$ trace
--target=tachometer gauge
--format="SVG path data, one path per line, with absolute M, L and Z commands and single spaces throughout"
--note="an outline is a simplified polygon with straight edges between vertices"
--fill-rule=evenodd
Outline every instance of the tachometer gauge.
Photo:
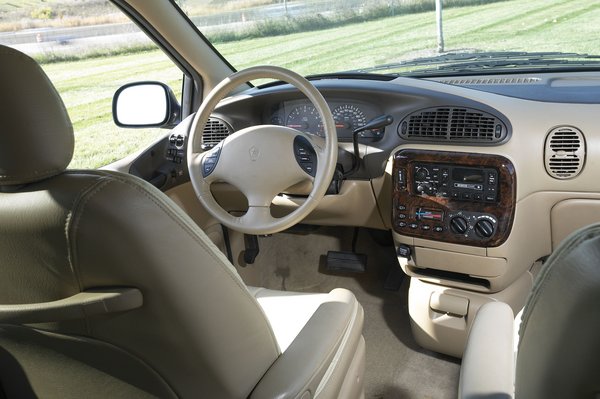
M 323 127 L 320 116 L 314 106 L 308 104 L 295 107 L 289 114 L 286 122 L 286 126 L 293 128 L 306 133 L 324 136 Z
M 365 115 L 361 109 L 354 105 L 346 104 L 335 107 L 332 113 L 336 124 L 338 135 L 345 137 L 351 137 L 352 131 L 365 125 L 367 121 Z

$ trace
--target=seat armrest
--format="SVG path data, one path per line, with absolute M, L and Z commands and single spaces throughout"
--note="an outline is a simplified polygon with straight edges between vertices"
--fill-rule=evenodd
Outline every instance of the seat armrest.
M 359 306 L 354 298 L 351 303 L 345 302 L 328 302 L 321 304 L 313 315 L 284 353 L 273 364 L 257 385 L 250 397 L 254 399 L 265 398 L 301 398 L 308 391 L 312 397 L 341 346 L 344 346 L 355 321 Z
M 500 302 L 492 302 L 486 304 L 479 309 L 470 331 L 462 361 L 459 385 L 459 399 L 481 399 L 485 398 L 506 399 L 514 397 L 514 383 L 515 367 L 513 342 L 514 338 L 514 316 L 512 310 L 507 304 Z

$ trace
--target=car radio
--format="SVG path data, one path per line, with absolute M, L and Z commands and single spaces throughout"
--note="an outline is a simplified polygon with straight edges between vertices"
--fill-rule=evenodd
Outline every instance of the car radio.
M 481 167 L 467 167 L 448 164 L 422 163 L 415 163 L 413 166 L 413 180 L 412 189 L 414 194 L 423 194 L 433 196 L 439 196 L 458 200 L 482 202 L 496 202 L 498 197 L 498 174 L 497 169 Z
M 507 158 L 494 154 L 471 153 L 402 149 L 394 154 L 392 173 L 393 194 L 392 203 L 392 226 L 395 232 L 404 236 L 473 246 L 492 247 L 502 244 L 507 238 L 510 231 L 514 215 L 516 199 L 516 178 L 514 166 Z

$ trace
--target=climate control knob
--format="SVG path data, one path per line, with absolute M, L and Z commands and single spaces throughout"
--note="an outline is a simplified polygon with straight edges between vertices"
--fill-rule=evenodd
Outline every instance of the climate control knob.
M 490 221 L 486 219 L 481 219 L 475 224 L 474 229 L 477 235 L 483 238 L 488 238 L 492 236 L 494 231 L 494 227 L 491 221 Z
M 454 233 L 459 234 L 463 234 L 467 231 L 468 227 L 468 223 L 466 219 L 464 217 L 460 216 L 454 216 L 450 221 L 450 228 Z

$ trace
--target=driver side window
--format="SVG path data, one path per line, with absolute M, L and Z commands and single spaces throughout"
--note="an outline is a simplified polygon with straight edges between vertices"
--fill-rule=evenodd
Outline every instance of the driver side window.
M 110 2 L 95 2 L 49 3 L 27 2 L 13 9 L 9 7 L 0 8 L 0 44 L 12 47 L 29 55 L 40 64 L 62 97 L 72 122 L 75 135 L 75 151 L 69 169 L 102 167 L 146 147 L 155 140 L 168 134 L 168 130 L 155 128 L 127 129 L 116 126 L 112 116 L 112 98 L 117 89 L 125 84 L 137 81 L 159 81 L 171 87 L 176 97 L 181 103 L 183 74 L 163 52 L 134 24 Z

